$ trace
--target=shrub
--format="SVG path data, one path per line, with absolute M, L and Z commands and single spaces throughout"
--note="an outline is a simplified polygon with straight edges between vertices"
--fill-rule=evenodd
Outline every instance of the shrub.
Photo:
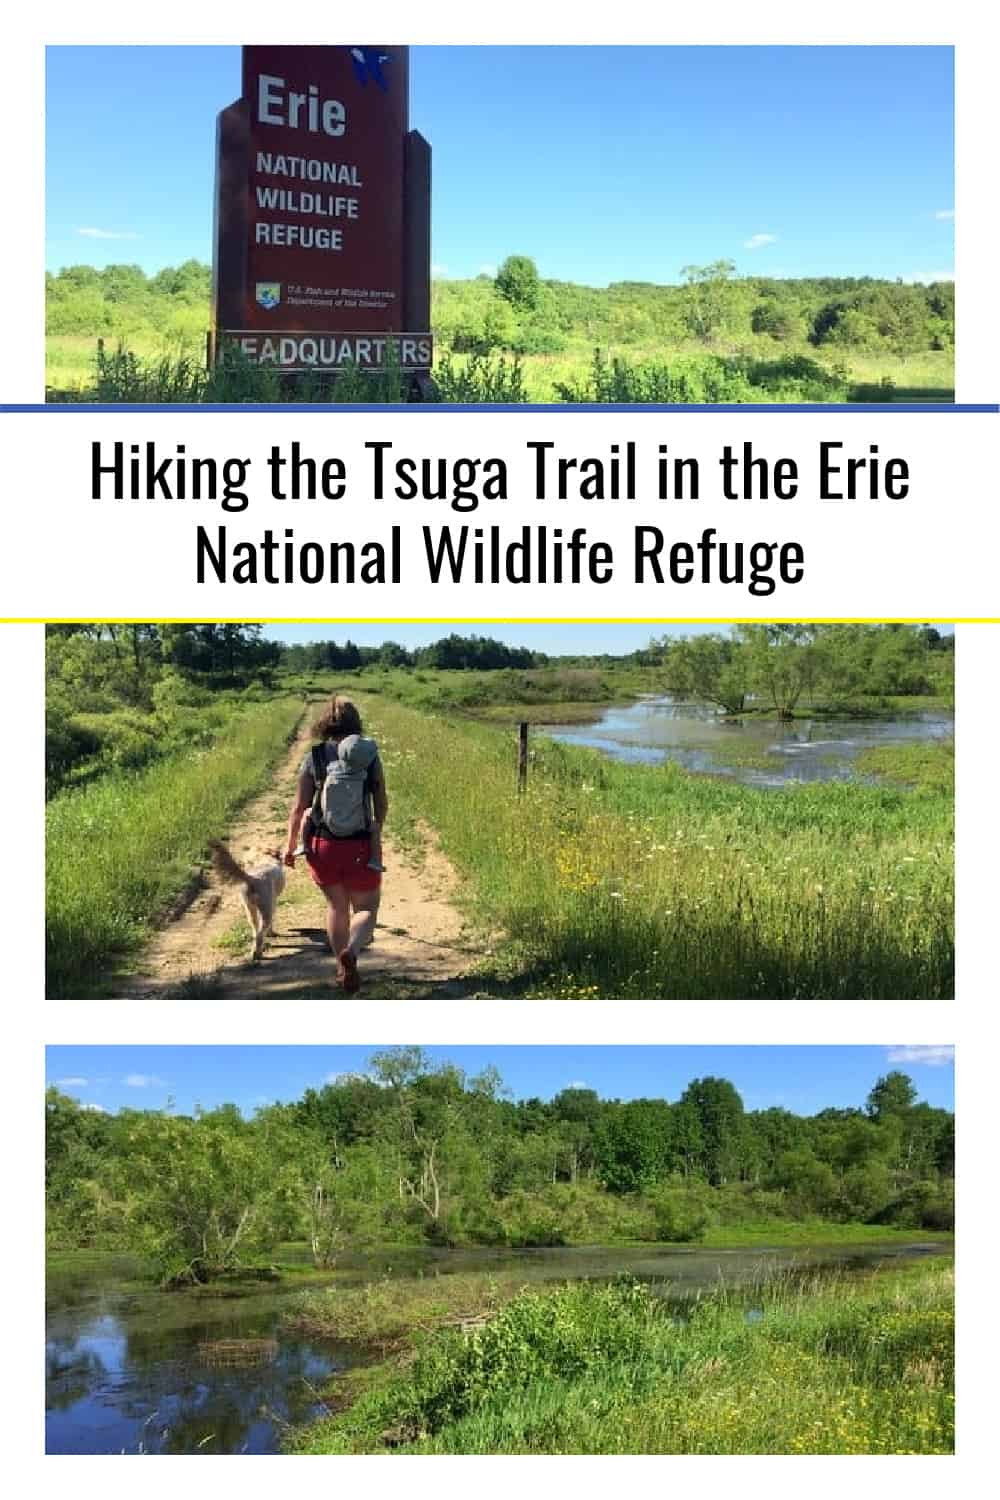
M 101 739 L 96 729 L 76 718 L 65 717 L 58 706 L 49 704 L 47 708 L 45 736 L 46 750 L 46 797 L 52 796 L 73 767 L 83 760 L 98 754 L 101 746 Z
M 848 386 L 842 373 L 829 371 L 807 356 L 786 356 L 778 360 L 758 361 L 743 356 L 727 357 L 709 355 L 681 357 L 669 364 L 651 361 L 633 365 L 619 357 L 609 361 L 596 350 L 588 380 L 555 386 L 560 399 L 569 403 L 615 403 L 628 404 L 673 403 L 692 404 L 715 403 L 744 404 L 760 401 L 809 401 L 842 402 L 847 400 Z
M 449 404 L 523 404 L 527 399 L 520 359 L 509 360 L 502 356 L 473 354 L 462 367 L 457 366 L 450 356 L 446 356 L 435 369 L 434 380 L 440 401 Z
M 711 1212 L 702 1194 L 696 1191 L 682 1188 L 662 1188 L 652 1195 L 652 1203 L 657 1239 L 666 1242 L 688 1242 L 700 1239 L 711 1222 Z
M 950 1180 L 940 1183 L 929 1181 L 920 1181 L 906 1188 L 873 1218 L 873 1222 L 894 1225 L 905 1228 L 923 1228 L 943 1230 L 954 1229 L 954 1183 Z

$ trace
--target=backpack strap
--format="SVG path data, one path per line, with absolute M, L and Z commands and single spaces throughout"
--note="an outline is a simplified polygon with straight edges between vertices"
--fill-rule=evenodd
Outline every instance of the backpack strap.
M 324 743 L 313 744 L 310 751 L 310 755 L 314 785 L 314 795 L 310 817 L 313 832 L 318 833 L 323 826 L 322 808 L 322 795 L 327 772 L 327 764 L 324 752 Z

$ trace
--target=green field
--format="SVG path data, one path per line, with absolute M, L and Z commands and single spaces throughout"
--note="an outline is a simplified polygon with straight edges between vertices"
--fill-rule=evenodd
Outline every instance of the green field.
M 431 290 L 437 380 L 443 400 L 485 402 L 635 401 L 639 402 L 952 400 L 954 392 L 954 287 L 949 283 L 913 285 L 862 278 L 775 279 L 738 276 L 727 261 L 697 269 L 684 284 L 615 283 L 600 289 L 539 278 L 530 258 L 514 257 L 520 273 L 468 280 L 437 280 Z M 46 387 L 54 400 L 95 390 L 98 339 L 110 354 L 123 343 L 143 368 L 137 397 L 136 371 L 105 370 L 102 399 L 175 400 L 204 362 L 209 314 L 210 268 L 191 260 L 147 278 L 137 265 L 73 266 L 47 277 Z M 252 379 L 245 373 L 215 399 L 276 399 L 283 391 L 270 377 Z M 365 396 L 354 391 L 338 399 L 388 399 L 369 378 Z M 329 387 L 304 398 L 330 400 Z

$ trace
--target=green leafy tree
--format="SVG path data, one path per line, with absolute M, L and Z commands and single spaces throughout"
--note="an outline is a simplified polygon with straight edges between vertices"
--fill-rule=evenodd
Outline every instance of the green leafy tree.
M 749 666 L 746 655 L 732 639 L 715 633 L 670 639 L 651 643 L 663 652 L 663 681 L 668 691 L 677 699 L 717 704 L 727 712 L 736 713 L 743 711 L 749 686 Z
M 780 718 L 791 718 L 802 696 L 815 691 L 823 679 L 825 656 L 813 629 L 809 625 L 781 624 L 747 625 L 736 626 L 739 638 L 745 648 L 748 685 L 775 710 Z
M 911 1079 L 904 1072 L 894 1070 L 879 1077 L 869 1094 L 866 1103 L 866 1111 L 870 1119 L 880 1123 L 893 1116 L 905 1116 L 912 1108 L 918 1095 Z
M 286 1173 L 277 1172 L 260 1126 L 245 1121 L 231 1105 L 189 1119 L 164 1113 L 130 1112 L 125 1121 L 127 1152 L 120 1164 L 121 1188 L 128 1201 L 128 1215 L 137 1244 L 158 1269 L 163 1280 L 175 1284 L 206 1282 L 238 1269 L 273 1249 L 288 1221 L 288 1204 L 295 1185 Z
M 614 1193 L 631 1193 L 647 1190 L 665 1174 L 668 1165 L 671 1133 L 670 1107 L 664 1101 L 634 1100 L 618 1106 L 607 1114 L 602 1124 L 597 1145 L 597 1172 L 605 1186 Z
M 686 320 L 689 331 L 696 337 L 707 342 L 723 331 L 732 315 L 734 304 L 732 281 L 736 271 L 736 265 L 730 260 L 721 259 L 705 265 L 688 264 L 680 269 L 686 283 Z
M 495 280 L 496 291 L 515 308 L 533 310 L 538 302 L 540 286 L 538 273 L 534 260 L 525 255 L 513 255 L 506 258 L 498 269 Z
M 727 1080 L 711 1077 L 692 1081 L 681 1097 L 681 1103 L 690 1107 L 698 1117 L 702 1142 L 701 1168 L 710 1184 L 717 1186 L 738 1175 L 740 1169 L 744 1130 L 744 1113 L 742 1099 L 733 1085 Z

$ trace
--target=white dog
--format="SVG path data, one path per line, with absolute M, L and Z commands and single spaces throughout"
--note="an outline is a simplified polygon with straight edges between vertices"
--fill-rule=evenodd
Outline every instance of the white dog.
M 218 876 L 225 882 L 241 884 L 241 898 L 254 938 L 252 959 L 255 963 L 262 957 L 265 941 L 272 931 L 277 903 L 285 885 L 285 869 L 278 853 L 271 855 L 266 862 L 247 870 L 238 863 L 223 843 L 214 840 L 211 844 L 213 865 Z

